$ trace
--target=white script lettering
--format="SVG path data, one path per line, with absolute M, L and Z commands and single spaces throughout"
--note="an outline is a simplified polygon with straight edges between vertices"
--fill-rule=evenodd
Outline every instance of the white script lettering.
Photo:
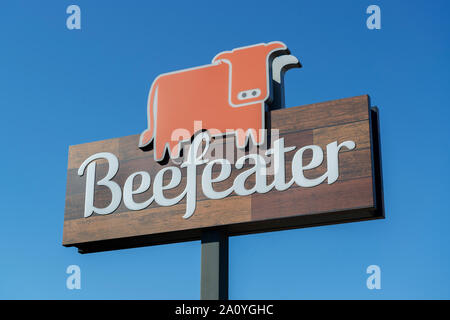
M 150 189 L 151 179 L 149 172 L 141 171 L 132 174 L 127 178 L 123 188 L 124 205 L 130 210 L 142 210 L 148 207 L 154 201 L 161 206 L 173 206 L 186 197 L 186 211 L 182 218 L 189 219 L 194 213 L 196 208 L 197 182 L 197 167 L 206 164 L 201 175 L 201 189 L 207 199 L 222 199 L 228 196 L 233 192 L 238 195 L 245 196 L 255 193 L 265 193 L 275 189 L 279 191 L 284 191 L 291 187 L 294 183 L 301 187 L 311 188 L 317 186 L 327 180 L 328 185 L 337 182 L 339 175 L 339 153 L 344 146 L 348 150 L 356 149 L 355 141 L 345 141 L 339 145 L 337 141 L 330 143 L 326 146 L 326 163 L 327 171 L 317 178 L 306 178 L 304 172 L 318 167 L 323 163 L 324 153 L 321 147 L 316 145 L 305 146 L 295 152 L 291 165 L 292 179 L 286 183 L 285 170 L 285 154 L 294 151 L 296 147 L 285 147 L 284 138 L 273 141 L 273 148 L 266 151 L 265 155 L 271 157 L 274 178 L 272 183 L 267 184 L 267 160 L 259 154 L 248 154 L 238 158 L 234 166 L 240 171 L 247 160 L 254 165 L 238 174 L 229 188 L 223 191 L 216 191 L 213 186 L 214 183 L 223 182 L 231 176 L 232 166 L 228 159 L 216 159 L 211 161 L 205 159 L 211 139 L 207 132 L 202 132 L 195 137 L 188 151 L 187 160 L 178 167 L 174 166 L 166 167 L 156 173 L 153 184 L 153 195 L 144 202 L 138 203 L 133 200 L 133 195 L 144 193 Z M 121 203 L 122 191 L 119 185 L 112 180 L 119 170 L 119 161 L 115 155 L 105 152 L 95 154 L 86 159 L 78 170 L 78 175 L 83 176 L 87 167 L 84 217 L 90 217 L 93 213 L 102 214 L 109 214 L 115 211 Z M 94 206 L 94 190 L 96 185 L 105 186 L 112 192 L 112 202 L 105 208 L 98 208 Z M 182 181 L 181 168 L 186 168 L 186 185 L 183 191 L 173 198 L 167 198 L 162 192 L 178 187 Z M 106 177 L 95 183 L 96 160 L 106 159 L 108 166 Z M 312 151 L 312 157 L 308 164 L 304 165 L 303 161 L 304 153 L 308 150 Z M 245 183 L 252 175 L 255 179 L 255 185 L 251 188 L 246 188 Z M 220 166 L 219 175 L 213 179 L 212 172 L 214 165 Z M 133 182 L 138 175 L 141 179 L 140 186 L 133 190 Z M 170 176 L 169 183 L 163 179 L 166 174 Z

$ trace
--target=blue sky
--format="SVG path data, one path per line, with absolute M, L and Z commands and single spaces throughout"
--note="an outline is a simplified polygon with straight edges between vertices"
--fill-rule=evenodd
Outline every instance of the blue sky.
M 198 299 L 200 295 L 200 241 L 85 255 L 61 246 L 68 146 L 140 133 L 146 126 L 146 100 L 151 81 L 161 73 L 206 64 L 219 52 L 241 46 L 277 40 L 284 41 L 303 64 L 303 69 L 289 71 L 286 76 L 286 97 L 287 107 L 368 94 L 380 111 L 386 219 L 382 220 L 235 237 L 230 238 L 230 299 L 450 299 L 450 210 L 448 205 L 450 173 L 449 126 L 450 22 L 448 18 L 450 3 L 444 0 L 426 1 L 229 1 L 223 2 L 201 1 L 8 1 L 0 4 L 0 130 L 2 146 L 1 156 L 0 247 L 0 299 Z M 72 264 L 80 265 L 82 274 L 82 290 L 66 290 L 66 267 Z M 82 30 L 67 30 L 66 25 L 66 7 L 72 3 L 81 6 Z M 365 9 L 373 3 L 381 7 L 382 30 L 367 30 Z M 373 264 L 380 265 L 382 274 L 381 290 L 368 290 L 366 268 Z

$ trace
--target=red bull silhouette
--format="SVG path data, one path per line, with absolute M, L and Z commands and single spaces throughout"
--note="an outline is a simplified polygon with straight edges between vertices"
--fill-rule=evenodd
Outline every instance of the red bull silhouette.
M 275 109 L 284 107 L 283 75 L 286 70 L 301 66 L 297 58 L 291 55 L 286 45 L 281 42 L 269 42 L 240 48 L 220 53 L 214 57 L 211 64 L 159 75 L 154 81 L 151 87 L 148 99 L 148 128 L 140 135 L 139 148 L 145 148 L 153 141 L 154 156 L 155 160 L 160 161 L 164 158 L 167 149 L 171 158 L 177 158 L 180 154 L 180 144 L 183 140 L 174 139 L 173 132 L 178 129 L 183 129 L 189 131 L 189 139 L 196 133 L 195 122 L 201 121 L 203 131 L 214 128 L 214 136 L 234 133 L 236 138 L 236 146 L 243 149 L 251 138 L 256 146 L 261 144 L 265 138 L 259 135 L 259 130 L 265 128 L 265 109 Z

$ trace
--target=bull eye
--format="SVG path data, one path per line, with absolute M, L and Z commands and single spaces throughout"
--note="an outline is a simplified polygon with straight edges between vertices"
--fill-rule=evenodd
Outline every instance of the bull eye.
M 238 99 L 241 100 L 246 100 L 255 98 L 261 95 L 261 90 L 257 88 L 256 89 L 252 89 L 239 92 L 237 96 Z

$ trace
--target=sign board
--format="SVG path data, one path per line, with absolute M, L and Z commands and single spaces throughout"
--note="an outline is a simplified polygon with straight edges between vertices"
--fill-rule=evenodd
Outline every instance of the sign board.
M 84 253 L 200 239 L 204 230 L 218 228 L 230 235 L 236 235 L 381 218 L 384 217 L 381 176 L 377 109 L 371 107 L 368 95 L 290 108 L 282 108 L 284 98 L 282 73 L 290 68 L 300 66 L 298 60 L 290 55 L 285 44 L 274 42 L 237 49 L 217 55 L 210 65 L 162 75 L 154 81 L 149 95 L 148 110 L 148 127 L 142 134 L 72 146 L 69 151 L 63 245 L 76 247 Z M 202 98 L 198 98 L 200 87 L 208 93 Z M 264 69 L 261 74 L 254 76 L 258 68 Z M 184 103 L 190 107 L 185 109 L 178 107 Z

